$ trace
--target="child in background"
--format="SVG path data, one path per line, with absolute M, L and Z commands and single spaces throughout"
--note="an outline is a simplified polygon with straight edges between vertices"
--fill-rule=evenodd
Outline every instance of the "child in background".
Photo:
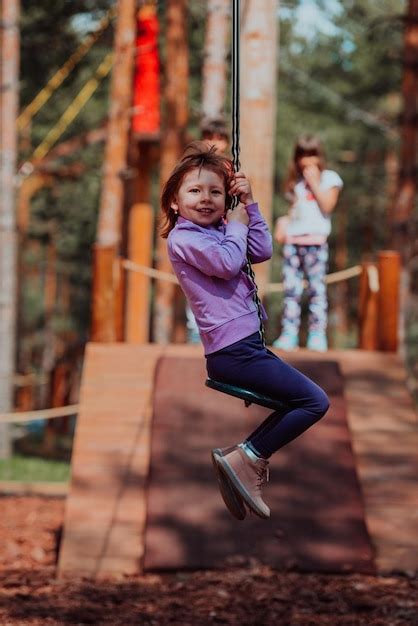
M 308 349 L 319 351 L 327 351 L 327 311 L 328 307 L 325 280 L 328 258 L 328 248 L 327 239 L 331 231 L 331 214 L 335 207 L 343 184 L 341 177 L 334 171 L 326 169 L 324 154 L 320 140 L 314 136 L 305 135 L 299 138 L 295 146 L 293 159 L 285 185 L 285 192 L 293 199 L 288 215 L 277 220 L 274 234 L 276 241 L 283 244 L 283 271 L 285 294 L 281 336 L 272 345 L 283 350 L 295 350 L 299 344 L 299 331 L 301 315 L 301 300 L 303 289 L 303 283 L 305 276 L 308 283 L 309 311 Z
M 272 240 L 268 227 L 253 198 L 250 183 L 242 172 L 233 173 L 230 161 L 202 142 L 196 142 L 188 147 L 164 187 L 161 200 L 164 222 L 160 235 L 167 238 L 169 258 L 196 319 L 204 348 L 209 377 L 218 381 L 243 387 L 280 400 L 288 406 L 288 412 L 274 412 L 240 444 L 212 450 L 212 457 L 222 496 L 230 512 L 241 521 L 246 515 L 245 505 L 262 518 L 270 517 L 270 510 L 262 497 L 262 486 L 267 478 L 268 460 L 272 454 L 304 432 L 325 414 L 329 405 L 327 396 L 315 383 L 265 348 L 260 335 L 260 323 L 257 306 L 253 299 L 254 285 L 245 270 L 248 255 L 252 263 L 259 263 L 271 258 Z M 233 210 L 229 210 L 232 195 L 238 196 L 241 203 Z
M 210 147 L 214 146 L 215 150 L 220 154 L 225 156 L 229 145 L 229 135 L 226 123 L 222 117 L 217 117 L 215 118 L 205 118 L 202 122 L 200 129 L 201 135 L 201 139 Z M 200 337 L 198 327 L 192 311 L 188 303 L 186 304 L 187 334 L 187 342 L 193 344 L 200 343 Z
M 209 147 L 214 146 L 217 152 L 225 157 L 229 144 L 229 135 L 226 123 L 221 116 L 217 118 L 205 118 L 201 125 L 201 138 Z

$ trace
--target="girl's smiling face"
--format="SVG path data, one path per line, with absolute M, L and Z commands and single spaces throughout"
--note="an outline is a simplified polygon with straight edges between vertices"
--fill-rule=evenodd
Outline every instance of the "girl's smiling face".
M 217 224 L 223 216 L 225 212 L 225 207 L 226 193 L 223 178 L 212 170 L 204 168 L 192 168 L 184 177 L 174 200 L 171 205 L 171 208 L 176 211 L 184 218 L 198 225 L 205 227 Z

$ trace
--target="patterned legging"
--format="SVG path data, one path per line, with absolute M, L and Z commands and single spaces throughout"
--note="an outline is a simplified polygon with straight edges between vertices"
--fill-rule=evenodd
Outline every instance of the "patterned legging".
M 301 298 L 303 290 L 303 280 L 306 276 L 308 283 L 309 311 L 309 330 L 325 332 L 327 325 L 327 312 L 328 306 L 326 288 L 324 278 L 326 273 L 328 258 L 328 243 L 321 245 L 303 245 L 285 244 L 283 250 L 284 259 L 283 270 L 285 290 L 284 309 L 282 321 L 282 331 L 286 333 L 297 334 L 299 330 L 301 313 Z

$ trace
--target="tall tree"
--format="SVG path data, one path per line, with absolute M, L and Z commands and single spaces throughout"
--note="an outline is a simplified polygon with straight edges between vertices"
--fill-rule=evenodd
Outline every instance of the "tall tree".
M 98 222 L 97 243 L 101 245 L 118 245 L 121 239 L 121 235 L 123 200 L 123 170 L 126 166 L 132 102 L 132 86 L 135 50 L 136 24 L 136 0 L 119 0 L 115 40 L 114 64 L 112 74 L 108 131 L 105 155 L 102 194 Z
M 119 0 L 114 49 L 114 63 L 111 83 L 109 121 L 104 163 L 101 201 L 99 210 L 94 269 L 92 313 L 92 338 L 96 341 L 116 341 L 117 337 L 117 314 L 116 295 L 117 289 L 114 283 L 115 274 L 114 267 L 122 238 L 123 210 L 125 197 L 124 172 L 127 166 L 133 92 L 133 78 L 136 32 L 136 0 Z
M 62 136 L 64 142 L 72 137 L 85 136 L 78 144 L 77 149 L 68 151 L 53 150 L 47 155 L 49 188 L 39 188 L 28 203 L 28 224 L 21 242 L 22 270 L 19 287 L 19 313 L 21 320 L 18 339 L 19 371 L 48 374 L 42 370 L 48 338 L 52 336 L 57 349 L 57 356 L 76 342 L 80 344 L 87 339 L 90 317 L 91 281 L 91 249 L 95 239 L 102 161 L 102 143 L 90 143 L 90 131 L 104 125 L 108 102 L 108 81 L 104 80 Z M 112 48 L 112 27 L 100 28 L 114 0 L 73 0 L 40 0 L 35 4 L 30 0 L 21 0 L 21 31 L 20 98 L 23 110 L 45 86 L 48 81 L 70 60 L 89 34 L 101 33 L 95 44 L 75 67 L 32 120 L 25 141 L 20 142 L 19 158 L 21 162 L 31 157 L 32 153 L 95 72 L 105 56 Z M 59 292 L 47 325 L 48 312 L 41 288 L 44 271 L 57 273 L 59 287 L 66 283 L 70 292 L 68 307 L 63 307 Z M 53 241 L 56 246 L 57 257 L 53 267 L 45 267 L 47 248 Z M 34 387 L 35 409 L 41 406 L 41 388 Z M 73 171 L 74 176 L 49 176 L 51 172 Z
M 187 0 L 168 0 L 166 6 L 165 89 L 163 95 L 166 105 L 166 113 L 164 129 L 161 144 L 160 179 L 163 185 L 177 161 L 184 147 L 188 118 L 188 94 L 189 59 L 187 30 Z M 174 287 L 172 283 L 157 281 L 155 297 L 154 338 L 158 343 L 168 343 L 172 340 L 174 305 Z M 157 245 L 157 268 L 162 271 L 171 271 L 165 240 L 159 238 Z
M 276 118 L 276 92 L 278 45 L 278 14 L 279 4 L 278 0 L 266 0 L 261 11 L 258 0 L 246 0 L 242 17 L 242 114 L 242 162 L 244 171 L 250 176 L 254 189 L 255 196 L 268 223 L 271 223 L 273 198 L 275 126 Z M 268 280 L 268 265 L 264 264 L 256 270 L 261 294 Z
M 403 100 L 403 111 L 401 125 L 401 139 L 400 162 L 398 188 L 392 214 L 392 244 L 403 253 L 404 258 L 409 254 L 412 242 L 408 240 L 412 233 L 412 220 L 416 196 L 418 171 L 417 166 L 418 122 L 418 0 L 409 0 L 408 10 L 405 19 L 403 72 L 402 90 Z
M 0 412 L 10 411 L 13 405 L 13 377 L 15 369 L 16 291 L 17 239 L 15 213 L 16 152 L 17 146 L 16 123 L 18 108 L 19 30 L 18 24 L 19 12 L 19 0 L 1 0 L 1 83 L 0 87 L 1 107 L 0 133 L 1 141 L 0 188 L 0 347 Z M 11 454 L 11 443 L 7 424 L 0 424 L 0 457 L 5 458 Z
M 230 0 L 208 0 L 207 5 L 207 16 L 205 38 L 203 73 L 202 108 L 202 114 L 208 118 L 218 118 L 224 113 L 225 101 L 227 77 L 226 59 L 228 48 L 227 44 L 228 40 L 229 26 Z

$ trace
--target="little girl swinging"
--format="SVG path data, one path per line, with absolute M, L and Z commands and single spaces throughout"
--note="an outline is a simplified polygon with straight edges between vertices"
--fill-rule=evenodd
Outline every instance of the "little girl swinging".
M 208 376 L 213 380 L 252 391 L 285 403 L 286 409 L 274 410 L 242 443 L 212 450 L 212 459 L 222 497 L 231 514 L 241 521 L 246 515 L 246 507 L 262 518 L 270 517 L 270 509 L 263 499 L 262 487 L 268 476 L 268 460 L 272 454 L 301 434 L 325 414 L 329 405 L 328 398 L 321 388 L 265 347 L 262 321 L 267 318 L 257 295 L 251 264 L 268 260 L 272 254 L 272 236 L 253 196 L 250 183 L 239 166 L 239 35 L 240 1 L 233 0 L 232 27 L 232 162 L 202 142 L 195 142 L 188 147 L 166 183 L 161 198 L 162 211 L 165 221 L 160 235 L 168 239 L 169 258 L 196 320 L 205 353 Z
M 168 240 L 168 252 L 172 266 L 196 319 L 205 353 L 208 376 L 214 380 L 246 388 L 284 402 L 288 408 L 285 412 L 274 411 L 242 442 L 227 448 L 217 448 L 211 452 L 224 502 L 236 519 L 245 518 L 245 505 L 260 517 L 269 518 L 270 510 L 262 496 L 262 486 L 266 479 L 269 457 L 305 431 L 325 414 L 329 405 L 328 398 L 320 387 L 265 347 L 260 330 L 259 311 L 253 297 L 255 286 L 247 272 L 247 256 L 252 263 L 259 263 L 271 258 L 273 238 L 253 196 L 250 183 L 242 171 L 232 172 L 231 162 L 203 143 L 195 142 L 188 147 L 164 186 L 161 201 L 164 223 L 160 234 Z M 231 209 L 232 195 L 239 198 L 238 207 Z

